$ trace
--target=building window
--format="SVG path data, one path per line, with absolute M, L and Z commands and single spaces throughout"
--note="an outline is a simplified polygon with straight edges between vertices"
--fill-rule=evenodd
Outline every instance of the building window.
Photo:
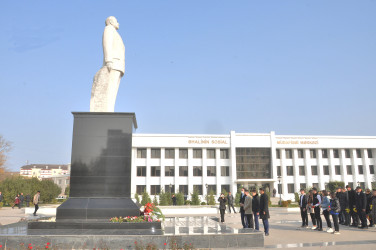
M 333 149 L 333 152 L 334 158 L 339 158 L 339 150 L 337 149 Z
M 63 184 L 62 183 L 62 180 L 58 180 L 59 185 Z
M 303 157 L 304 159 L 304 150 L 302 149 L 298 149 L 298 158 L 302 159 Z
M 236 148 L 236 170 L 238 179 L 266 179 L 271 178 L 271 148 Z
M 352 166 L 351 165 L 348 165 L 346 166 L 347 170 L 347 175 L 352 175 Z
M 230 192 L 230 185 L 221 185 L 221 191 L 223 194 L 225 190 L 227 193 Z
M 207 149 L 207 159 L 215 159 L 216 158 L 215 149 Z
M 341 175 L 341 166 L 339 165 L 335 165 L 335 174 L 337 175 Z
M 286 149 L 285 152 L 286 159 L 292 159 L 292 150 L 290 149 Z
M 201 185 L 193 185 L 193 189 L 195 192 L 195 189 L 198 193 L 198 195 L 203 195 L 203 186 Z
M 187 159 L 188 157 L 188 150 L 186 149 L 179 149 L 179 158 L 182 159 Z
M 287 171 L 287 176 L 293 176 L 294 175 L 293 166 L 286 166 L 286 171 L 287 169 L 286 173 Z
M 168 159 L 174 159 L 175 157 L 175 149 L 165 149 L 165 158 Z
M 223 159 L 229 159 L 229 150 L 227 149 L 220 149 L 220 158 Z
M 304 183 L 300 183 L 300 189 L 306 189 L 306 184 Z
M 292 183 L 288 184 L 287 183 L 288 189 L 288 193 L 294 193 L 295 191 L 294 184 L 290 184 Z
M 171 188 L 170 185 L 165 185 L 165 192 L 171 193 L 175 193 L 175 185 L 171 185 Z
M 304 166 L 299 166 L 299 175 L 301 176 L 305 176 L 305 166 L 303 165 Z
M 144 148 L 141 148 L 137 149 L 137 158 L 146 158 L 147 150 Z
M 188 175 L 188 166 L 180 166 L 179 169 L 179 176 L 183 177 L 187 177 Z
M 357 158 L 362 158 L 362 156 L 361 149 L 356 149 L 356 152 Z
M 182 192 L 185 197 L 185 199 L 188 194 L 188 185 L 179 185 L 179 191 L 181 194 Z
M 328 165 L 324 165 L 323 167 L 324 173 L 324 175 L 329 175 L 329 166 Z
M 151 185 L 150 188 L 150 194 L 152 195 L 156 195 L 160 193 L 160 185 Z
M 216 176 L 216 166 L 207 166 L 207 176 Z
M 202 158 L 202 149 L 193 149 L 193 158 L 200 159 Z
M 317 166 L 311 166 L 311 174 L 314 175 L 318 175 L 318 173 Z
M 276 155 L 277 159 L 280 159 L 280 149 L 276 149 Z
M 136 193 L 140 195 L 145 191 L 146 191 L 146 185 L 136 185 Z
M 194 166 L 193 169 L 193 176 L 202 176 L 202 166 Z
M 358 171 L 359 175 L 363 175 L 363 165 L 358 165 Z
M 370 165 L 369 167 L 370 171 L 370 174 L 374 174 L 375 170 L 374 172 L 374 165 Z
M 345 149 L 345 158 L 351 158 L 351 154 L 349 149 Z
M 165 176 L 175 176 L 175 167 L 173 166 L 165 166 Z
M 146 167 L 144 166 L 137 166 L 137 176 L 143 177 L 141 176 L 146 176 Z
M 361 188 L 364 190 L 365 190 L 365 182 L 361 182 L 359 183 Z
M 354 187 L 354 183 L 352 182 L 348 182 L 349 187 L 353 189 Z
M 151 152 L 151 158 L 160 158 L 161 156 L 161 150 L 159 149 L 153 149 L 152 147 Z
M 209 195 L 212 191 L 215 195 L 217 193 L 217 189 L 216 185 L 208 185 L 208 191 L 207 189 L 208 193 Z
M 281 176 L 281 166 L 277 166 L 277 176 Z
M 319 184 L 317 183 L 312 183 L 312 187 L 319 189 Z
M 310 149 L 310 157 L 311 159 L 315 159 L 316 157 L 316 150 L 314 149 Z
M 221 176 L 230 176 L 229 169 L 229 167 L 227 166 L 221 166 Z
M 372 149 L 367 149 L 368 158 L 373 158 L 372 151 Z
M 161 176 L 160 171 L 161 173 L 160 168 L 161 170 L 160 166 L 152 166 L 151 169 L 151 176 L 156 177 L 156 176 L 160 176 L 160 174 Z
M 328 158 L 328 153 L 327 149 L 322 149 L 322 158 Z

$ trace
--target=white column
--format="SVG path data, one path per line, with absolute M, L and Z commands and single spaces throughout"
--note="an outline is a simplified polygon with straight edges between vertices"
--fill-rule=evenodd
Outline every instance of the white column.
M 282 193 L 283 199 L 288 196 L 288 192 L 286 178 L 287 180 L 286 165 L 286 154 L 285 149 L 281 149 L 280 153 L 281 159 L 281 172 L 282 178 L 281 182 L 282 186 Z
M 230 143 L 229 156 L 230 160 L 231 178 L 231 185 L 230 190 L 231 188 L 233 195 L 234 193 L 234 198 L 237 191 L 237 184 L 236 179 L 237 181 L 236 162 L 236 144 L 235 146 L 236 136 L 235 131 L 231 131 L 230 134 Z
M 308 187 L 312 187 L 312 175 L 311 171 L 310 156 L 310 150 L 308 149 L 304 149 L 304 151 L 305 159 L 304 157 L 306 176 L 306 186 Z
M 298 151 L 297 149 L 293 149 L 293 162 L 294 176 L 294 180 L 295 192 L 299 192 L 300 188 L 299 173 L 298 153 Z
M 319 188 L 320 190 L 324 190 L 325 189 L 324 176 L 323 166 L 322 159 L 322 149 L 318 149 L 317 152 L 317 162 L 318 178 Z
M 178 184 L 177 186 L 178 180 L 177 182 L 179 175 L 179 148 L 175 148 L 175 152 L 174 167 L 175 165 L 174 174 L 174 182 L 171 184 L 173 184 L 175 189 L 174 192 L 174 193 L 178 193 L 179 189 Z
M 347 171 L 347 166 L 346 162 L 345 149 L 340 149 L 340 163 L 341 173 L 342 181 L 344 182 L 345 186 L 348 184 Z
M 205 180 L 207 179 L 207 149 L 205 148 L 202 153 L 203 160 L 202 161 L 202 172 L 203 170 L 202 177 L 202 199 L 200 200 L 205 201 L 205 196 L 207 195 L 206 184 Z
M 165 183 L 163 182 L 165 175 L 165 148 L 161 148 L 160 166 L 160 171 L 161 171 L 159 179 L 159 182 L 161 187 L 161 191 L 165 189 Z
M 329 179 L 330 181 L 334 181 L 335 179 L 335 171 L 334 156 L 333 149 L 328 149 L 329 153 L 328 155 L 329 159 L 328 157 L 329 165 L 329 173 L 330 177 Z
M 372 188 L 371 180 L 372 181 L 370 174 L 370 167 L 369 169 L 370 162 L 368 157 L 368 153 L 367 149 L 363 149 L 362 158 L 363 170 L 365 185 L 366 189 L 367 188 L 373 189 Z
M 190 193 L 194 192 L 193 191 L 193 161 L 193 150 L 192 148 L 188 148 L 188 195 L 187 199 L 190 199 Z
M 216 187 L 217 191 L 216 195 L 218 195 L 222 192 L 221 187 L 221 172 L 220 155 L 220 150 L 219 148 L 215 148 L 216 166 L 216 173 L 217 171 L 216 180 Z
M 132 148 L 132 154 L 131 171 L 131 198 L 133 198 L 136 192 L 136 187 L 137 169 L 136 161 L 137 157 L 137 148 Z
M 146 161 L 146 180 L 150 180 L 151 176 L 151 148 L 147 148 Z M 149 194 L 149 196 L 151 191 L 150 186 L 150 182 L 146 181 L 146 190 Z
M 280 164 L 280 159 L 277 159 L 276 155 L 276 151 L 277 149 L 275 145 L 275 132 L 273 131 L 270 132 L 271 150 L 271 177 L 274 181 L 273 182 L 273 186 L 272 184 L 271 189 L 272 191 L 274 187 L 277 191 L 278 189 L 278 183 L 277 166 L 281 165 Z
M 351 149 L 351 155 L 352 171 L 352 179 L 351 179 L 353 183 L 353 186 L 356 187 L 357 185 L 358 179 L 358 175 L 357 158 L 356 149 Z

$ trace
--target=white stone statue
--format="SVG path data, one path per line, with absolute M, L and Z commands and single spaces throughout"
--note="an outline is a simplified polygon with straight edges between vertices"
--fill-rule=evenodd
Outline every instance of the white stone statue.
M 115 103 L 120 81 L 125 71 L 125 49 L 123 41 L 117 30 L 120 28 L 116 18 L 110 15 L 105 22 L 106 26 L 103 35 L 103 55 L 104 53 L 103 67 L 98 71 L 94 77 L 91 95 L 90 106 L 90 112 L 114 112 Z

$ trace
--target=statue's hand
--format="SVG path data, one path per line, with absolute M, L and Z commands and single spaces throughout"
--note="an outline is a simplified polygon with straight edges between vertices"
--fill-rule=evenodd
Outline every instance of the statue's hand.
M 112 62 L 107 62 L 106 66 L 107 66 L 109 73 L 112 69 L 112 64 L 113 66 Z

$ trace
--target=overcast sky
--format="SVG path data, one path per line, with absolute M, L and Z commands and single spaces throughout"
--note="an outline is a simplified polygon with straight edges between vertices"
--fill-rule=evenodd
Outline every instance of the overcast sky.
M 27 161 L 34 163 L 62 164 L 70 162 L 73 120 L 72 111 L 89 111 L 90 96 L 93 76 L 102 64 L 102 36 L 105 19 L 111 15 L 116 16 L 120 24 L 119 32 L 126 46 L 126 72 L 121 82 L 115 109 L 118 112 L 136 112 L 139 128 L 136 133 L 228 133 L 232 130 L 239 132 L 260 133 L 274 131 L 278 134 L 309 135 L 376 135 L 376 1 L 308 1 L 301 0 L 285 1 L 156 1 L 68 1 L 3 1 L 0 10 L 0 134 L 13 143 L 13 149 L 9 156 L 8 167 L 16 172 Z

